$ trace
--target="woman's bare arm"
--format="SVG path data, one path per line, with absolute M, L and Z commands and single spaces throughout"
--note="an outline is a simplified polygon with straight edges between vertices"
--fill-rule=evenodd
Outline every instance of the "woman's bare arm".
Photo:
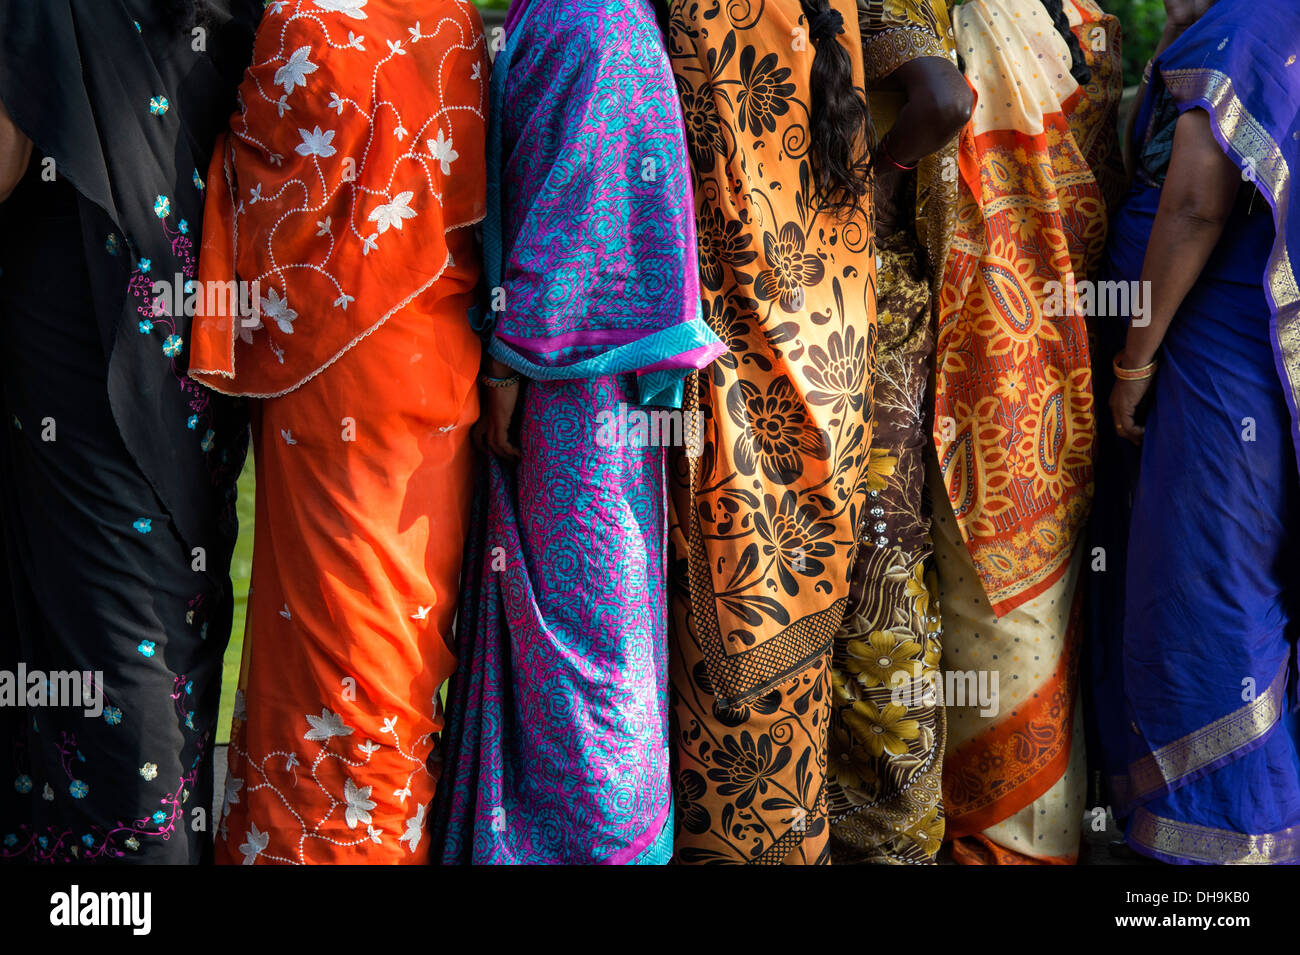
M 1126 365 L 1140 366 L 1152 361 L 1172 319 L 1196 281 L 1222 235 L 1242 181 L 1240 171 L 1219 145 L 1212 134 L 1209 114 L 1197 108 L 1184 113 L 1177 123 L 1170 167 L 1162 193 L 1142 271 L 1143 283 L 1149 283 L 1152 306 L 1149 325 L 1129 329 L 1124 355 Z
M 1119 361 L 1122 368 L 1139 368 L 1152 362 L 1175 315 L 1196 282 L 1222 236 L 1242 181 L 1241 172 L 1214 139 L 1209 114 L 1196 108 L 1186 112 L 1178 119 L 1170 164 L 1143 265 L 1142 280 L 1150 292 L 1149 322 L 1143 326 L 1131 325 Z M 1118 430 L 1126 437 L 1138 441 L 1143 430 L 1134 424 L 1134 413 L 1151 380 L 1118 381 L 1110 399 Z
M 969 119 L 974 105 L 974 95 L 962 75 L 948 59 L 930 56 L 909 61 L 890 74 L 890 82 L 902 87 L 906 100 L 886 138 L 889 155 L 899 163 L 910 165 L 942 148 L 956 136 Z
M 889 86 L 902 88 L 905 102 L 889 132 L 884 137 L 879 148 L 884 153 L 875 164 L 875 200 L 877 236 L 886 236 L 896 228 L 895 194 L 904 172 L 897 164 L 909 166 L 942 148 L 956 136 L 969 119 L 974 105 L 974 96 L 964 77 L 950 61 L 939 57 L 922 57 L 903 64 L 887 78 Z
M 24 175 L 30 161 L 33 147 L 32 142 L 14 123 L 3 103 L 0 103 L 0 202 L 7 200 Z

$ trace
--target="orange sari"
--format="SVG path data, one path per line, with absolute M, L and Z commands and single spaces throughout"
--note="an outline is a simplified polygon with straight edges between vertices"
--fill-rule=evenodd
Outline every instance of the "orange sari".
M 961 141 L 958 224 L 940 295 L 932 487 L 947 489 L 948 506 L 936 499 L 934 535 L 944 626 L 943 669 L 981 677 L 988 688 L 997 676 L 992 709 L 967 699 L 947 699 L 949 736 L 942 783 L 955 859 L 961 862 L 1073 862 L 1079 843 L 1084 777 L 1082 739 L 1074 733 L 1079 624 L 1080 539 L 1091 501 L 1094 403 L 1085 317 L 1052 291 L 1092 278 L 1104 247 L 1107 223 L 1105 194 L 1115 140 L 1113 119 L 1120 92 L 1118 23 L 1089 0 L 1065 0 L 1065 9 L 1093 76 L 1082 88 L 1071 76 L 1068 48 L 1038 0 L 972 0 L 954 14 L 958 43 L 979 102 Z
M 333 11 L 301 0 L 267 10 L 228 140 L 219 146 L 211 170 L 199 288 L 206 294 L 233 278 L 259 283 L 260 315 L 203 314 L 195 323 L 190 374 L 218 391 L 261 398 L 253 408 L 257 493 L 255 547 L 244 650 L 216 858 L 225 863 L 424 863 L 430 854 L 424 823 L 437 781 L 427 762 L 442 721 L 436 694 L 456 662 L 448 646 L 470 499 L 469 426 L 476 420 L 479 344 L 467 321 L 480 271 L 471 226 L 483 217 L 487 57 L 479 15 L 468 2 L 371 0 Z
M 679 0 L 671 4 L 668 49 L 681 93 L 692 162 L 705 319 L 729 350 L 687 383 L 684 411 L 698 420 L 702 451 L 674 455 L 670 503 L 670 676 L 674 697 L 676 857 L 680 863 L 812 864 L 829 861 L 826 767 L 831 698 L 831 647 L 849 604 L 850 571 L 866 515 L 873 472 L 884 456 L 871 451 L 876 328 L 875 253 L 870 220 L 864 209 L 840 218 L 820 206 L 812 188 L 809 161 L 814 43 L 790 44 L 810 28 L 802 6 L 792 0 L 725 6 L 719 11 Z M 851 59 L 855 86 L 862 85 L 862 49 L 855 8 L 846 0 L 834 0 L 844 31 L 833 39 Z M 880 712 L 863 715 L 864 732 L 886 732 Z

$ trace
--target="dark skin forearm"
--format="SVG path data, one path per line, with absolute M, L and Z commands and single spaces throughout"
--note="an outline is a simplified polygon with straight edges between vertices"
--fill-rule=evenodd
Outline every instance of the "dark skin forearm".
M 904 63 L 888 77 L 891 83 L 900 86 L 907 100 L 885 139 L 889 155 L 901 164 L 910 165 L 940 149 L 954 138 L 969 119 L 974 103 L 974 97 L 964 78 L 949 60 L 937 57 L 924 57 Z
M 518 373 L 510 366 L 490 355 L 484 352 L 484 370 L 487 375 L 496 378 L 504 379 L 512 377 Z
M 495 387 L 485 384 L 480 387 L 481 407 L 480 417 L 471 434 L 477 446 L 482 450 L 489 450 L 503 461 L 516 462 L 521 459 L 521 453 L 515 442 L 512 431 L 521 386 L 517 383 L 503 387 Z M 497 379 L 521 379 L 513 368 L 492 356 L 484 349 L 482 356 L 482 373 Z
M 1149 326 L 1130 328 L 1124 353 L 1126 367 L 1147 364 L 1153 359 L 1176 312 L 1194 285 L 1223 233 L 1241 182 L 1240 169 L 1225 155 L 1212 135 L 1209 115 L 1200 109 L 1185 112 L 1177 124 L 1171 165 L 1162 193 L 1142 272 L 1142 281 L 1150 283 L 1152 307 Z
M 1241 184 L 1241 173 L 1214 140 L 1209 114 L 1196 108 L 1183 114 L 1176 127 L 1171 163 L 1161 197 L 1143 267 L 1142 280 L 1150 291 L 1148 325 L 1130 325 L 1124 349 L 1117 358 L 1121 368 L 1133 369 L 1152 363 L 1174 317 L 1198 279 L 1224 232 Z M 1111 407 L 1120 434 L 1138 443 L 1144 430 L 1134 422 L 1135 410 L 1149 388 L 1152 378 L 1137 381 L 1117 381 L 1111 397 Z
M 876 224 L 878 236 L 888 235 L 896 228 L 894 198 L 906 172 L 897 165 L 909 166 L 942 148 L 957 135 L 969 119 L 974 103 L 974 96 L 962 75 L 950 61 L 937 57 L 923 57 L 904 64 L 886 78 L 886 86 L 900 88 L 906 98 L 895 122 L 880 144 L 875 165 Z
M 23 177 L 30 161 L 33 148 L 32 142 L 14 123 L 4 105 L 0 102 L 0 202 L 7 200 Z

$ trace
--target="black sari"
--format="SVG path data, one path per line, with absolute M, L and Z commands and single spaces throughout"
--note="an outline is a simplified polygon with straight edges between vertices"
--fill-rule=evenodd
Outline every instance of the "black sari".
M 169 5 L 148 0 L 28 0 L 0 4 L 0 100 L 36 148 L 28 174 L 0 210 L 0 393 L 4 411 L 0 447 L 0 537 L 0 671 L 91 672 L 102 691 L 103 713 L 89 716 L 84 706 L 0 707 L 0 859 L 53 862 L 199 862 L 211 852 L 212 759 L 223 653 L 229 637 L 233 598 L 228 570 L 237 530 L 234 486 L 245 455 L 247 427 L 243 405 L 202 389 L 187 377 L 189 322 L 183 314 L 156 314 L 152 284 L 195 276 L 204 202 L 203 184 L 214 139 L 228 121 L 261 8 L 260 0 L 203 0 L 201 21 L 181 24 Z

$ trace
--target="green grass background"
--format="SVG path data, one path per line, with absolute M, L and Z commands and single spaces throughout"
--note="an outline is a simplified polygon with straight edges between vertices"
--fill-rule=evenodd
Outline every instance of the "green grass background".
M 217 736 L 218 743 L 228 743 L 233 712 L 234 695 L 237 688 L 243 642 L 248 592 L 252 566 L 255 488 L 253 459 L 250 451 L 238 484 L 237 505 L 240 531 L 230 571 L 234 587 L 235 603 L 231 637 L 224 659 L 222 689 Z

